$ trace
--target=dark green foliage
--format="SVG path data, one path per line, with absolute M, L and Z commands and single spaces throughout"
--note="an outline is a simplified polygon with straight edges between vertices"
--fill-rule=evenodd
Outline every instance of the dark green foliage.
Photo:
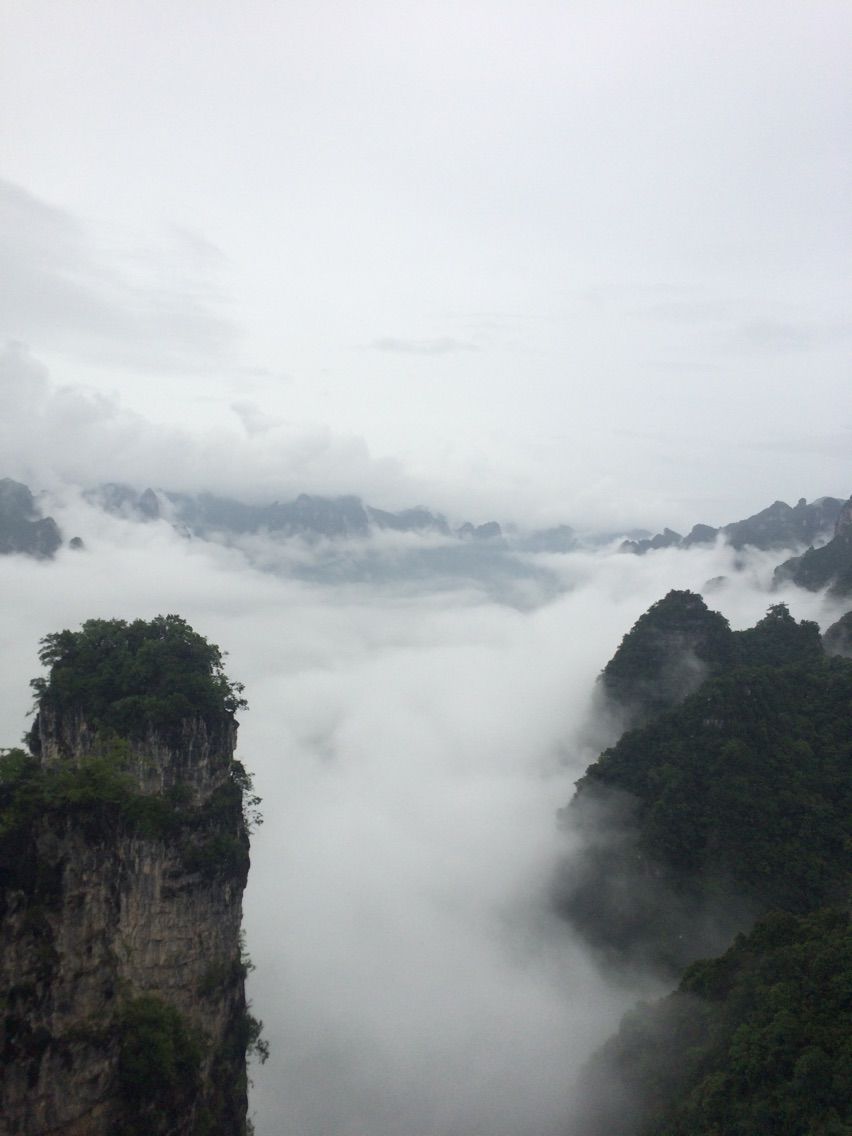
M 820 660 L 809 666 L 739 668 L 709 681 L 682 705 L 643 729 L 628 732 L 590 768 L 578 788 L 610 786 L 635 797 L 641 849 L 679 876 L 726 879 L 762 903 L 800 910 L 830 899 L 849 882 L 851 867 L 845 843 L 852 835 L 852 738 L 848 729 L 852 708 L 852 667 L 844 661 Z
M 601 679 L 606 694 L 623 708 L 636 720 L 644 720 L 677 703 L 698 686 L 706 675 L 731 661 L 734 651 L 732 633 L 723 616 L 708 609 L 700 595 L 687 591 L 671 591 L 640 617 L 603 671 Z
M 634 954 L 678 969 L 697 954 L 720 949 L 735 928 L 774 906 L 799 913 L 844 898 L 852 886 L 852 665 L 844 659 L 824 659 L 778 667 L 737 667 L 708 681 L 686 701 L 642 729 L 626 732 L 617 745 L 603 753 L 579 783 L 573 812 L 599 828 L 603 814 L 611 830 L 598 833 L 560 882 L 561 909 L 611 953 Z
M 817 659 L 823 654 L 818 625 L 810 622 L 797 623 L 783 604 L 774 605 L 753 629 L 733 633 L 723 615 L 708 609 L 702 597 L 692 592 L 673 590 L 644 613 L 625 637 L 602 673 L 601 682 L 608 697 L 626 712 L 633 723 L 640 724 L 678 704 L 707 678 L 738 665 L 776 665 Z
M 263 1022 L 247 1011 L 244 1016 L 239 1037 L 240 1042 L 248 1058 L 253 1058 L 263 1065 L 267 1061 L 270 1053 L 269 1044 L 262 1036 Z
M 179 851 L 184 870 L 209 878 L 240 878 L 244 885 L 249 866 L 248 823 L 258 823 L 258 798 L 254 795 L 251 779 L 239 762 L 232 762 L 231 777 L 211 793 L 202 805 L 189 807 L 185 786 L 177 785 L 164 795 L 142 793 L 124 767 L 127 748 L 117 741 L 110 752 L 42 768 L 34 758 L 18 749 L 0 755 L 0 891 L 13 886 L 43 899 L 59 892 L 61 881 L 56 870 L 38 856 L 32 841 L 40 828 L 71 823 L 88 841 L 102 843 L 122 831 L 145 839 L 167 841 Z
M 831 656 L 838 655 L 848 658 L 852 658 L 852 611 L 849 611 L 828 628 L 823 636 L 823 646 L 826 653 Z
M 852 708 L 852 663 L 825 657 L 816 623 L 794 621 L 784 605 L 774 605 L 753 629 L 732 633 L 720 615 L 712 620 L 699 597 L 674 591 L 647 612 L 624 641 L 610 667 L 637 685 L 665 672 L 663 644 L 682 644 L 702 633 L 709 675 L 699 689 L 677 705 L 662 708 L 642 727 L 627 732 L 589 768 L 565 817 L 586 831 L 583 851 L 566 862 L 555 883 L 558 908 L 612 961 L 659 966 L 675 973 L 698 955 L 716 953 L 760 913 L 778 907 L 799 913 L 845 896 L 852 885 L 852 744 L 848 724 Z
M 747 936 L 741 936 L 721 958 L 694 964 L 685 974 L 677 992 L 652 1007 L 642 1007 L 626 1019 L 617 1037 L 607 1044 L 586 1072 L 587 1098 L 583 1136 L 636 1133 L 646 1136 L 847 1136 L 852 1130 L 852 936 L 846 910 L 825 909 L 806 916 L 770 915 Z
M 818 624 L 811 621 L 796 622 L 784 604 L 777 604 L 770 607 L 765 617 L 750 629 L 733 633 L 735 647 L 733 661 L 741 665 L 752 666 L 780 666 L 793 663 L 816 663 L 824 656 Z
M 629 731 L 585 773 L 570 812 L 588 832 L 585 851 L 562 872 L 559 902 L 569 918 L 622 965 L 662 965 L 671 973 L 705 952 L 721 951 L 760 915 L 763 921 L 719 958 L 692 964 L 675 994 L 652 1007 L 641 1007 L 625 1018 L 620 1033 L 592 1062 L 584 1078 L 584 1101 L 575 1132 L 584 1136 L 852 1136 L 852 953 L 848 913 L 852 884 L 852 660 L 824 656 L 816 624 L 796 621 L 778 604 L 752 630 L 728 633 L 732 650 L 726 662 L 715 667 L 699 689 L 637 730 Z
M 199 1089 L 199 1073 L 203 1047 L 180 1013 L 172 1006 L 153 996 L 144 995 L 127 1002 L 122 1008 L 116 1021 L 119 1043 L 117 1087 L 125 1106 L 125 1118 L 119 1130 L 127 1136 L 166 1133 L 173 1117 L 186 1113 Z
M 127 738 L 142 738 L 151 729 L 169 731 L 188 718 L 197 716 L 217 718 L 245 707 L 241 684 L 230 681 L 224 673 L 222 652 L 175 614 L 147 620 L 88 620 L 78 632 L 66 630 L 44 637 L 39 658 L 49 670 L 48 676 L 31 680 L 38 708 L 51 707 L 60 717 L 81 714 L 91 729 L 106 729 Z

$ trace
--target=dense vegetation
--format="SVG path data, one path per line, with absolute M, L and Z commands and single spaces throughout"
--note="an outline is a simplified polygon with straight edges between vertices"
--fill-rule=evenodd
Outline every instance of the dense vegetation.
M 588 1093 L 582 1125 L 583 1136 L 639 1133 L 643 1136 L 848 1136 L 852 1129 L 852 942 L 848 911 L 825 909 L 806 916 L 768 915 L 748 936 L 742 935 L 721 958 L 695 963 L 684 975 L 677 992 L 655 1005 L 641 1007 L 626 1018 L 617 1037 L 608 1043 L 586 1071 Z
M 824 655 L 816 624 L 795 621 L 783 605 L 775 605 L 753 629 L 735 633 L 708 618 L 703 602 L 687 593 L 671 593 L 640 620 L 619 649 L 616 684 L 606 684 L 611 697 L 634 697 L 676 666 L 677 658 L 665 659 L 662 642 L 702 659 L 706 677 L 694 692 L 666 708 L 646 697 L 641 705 L 645 725 L 627 732 L 589 768 L 566 815 L 585 832 L 584 852 L 567 863 L 558 882 L 558 901 L 564 914 L 612 960 L 623 966 L 655 966 L 673 975 L 691 962 L 675 996 L 632 1014 L 587 1071 L 585 1113 L 576 1131 L 582 1136 L 639 1132 L 649 1136 L 852 1136 L 852 942 L 848 920 L 852 878 L 852 660 Z M 717 960 L 694 962 L 703 954 L 718 953 L 760 916 L 761 922 Z
M 198 1107 L 197 1103 L 202 1067 L 208 1048 L 204 1039 L 175 1007 L 155 996 L 144 994 L 123 1002 L 112 1027 L 118 1042 L 117 1086 L 119 1101 L 117 1136 L 167 1136 L 174 1129 L 175 1117 L 194 1113 L 193 1136 L 215 1136 L 224 1117 L 241 1127 L 241 1118 L 230 1114 L 231 1101 L 218 1077 L 234 1067 L 229 1056 L 241 1063 L 244 1054 L 253 1054 L 263 1063 L 268 1057 L 268 1045 L 261 1037 L 262 1023 L 247 1011 L 243 1013 L 228 1036 L 226 1048 L 231 1051 L 212 1055 L 212 1108 Z M 245 977 L 247 960 L 235 960 L 234 975 L 241 981 Z M 230 976 L 218 977 L 217 987 L 226 986 Z
M 174 1007 L 151 995 L 142 995 L 125 1003 L 115 1021 L 119 1044 L 118 1089 L 125 1113 L 120 1123 L 120 1136 L 165 1136 L 176 1117 L 186 1113 L 197 1094 L 203 1049 L 201 1039 L 197 1037 L 183 1017 Z
M 176 615 L 165 615 L 150 620 L 88 620 L 78 632 L 67 630 L 48 635 L 41 641 L 40 660 L 49 670 L 48 675 L 31 680 L 38 709 L 50 709 L 60 717 L 80 715 L 93 730 L 107 730 L 126 738 L 142 738 L 152 729 L 167 733 L 187 718 L 199 715 L 211 718 L 229 715 L 246 706 L 240 683 L 230 681 L 224 673 L 222 652 Z M 34 728 L 29 737 L 31 747 L 37 746 L 37 732 Z
M 752 918 L 775 907 L 799 913 L 844 897 L 852 885 L 852 736 L 848 733 L 852 700 L 852 663 L 824 656 L 816 624 L 795 621 L 783 605 L 776 605 L 754 629 L 736 633 L 707 621 L 699 598 L 674 592 L 646 614 L 653 619 L 663 608 L 685 612 L 686 632 L 666 628 L 667 642 L 694 643 L 696 625 L 713 627 L 716 663 L 708 664 L 710 677 L 680 704 L 659 713 L 644 726 L 627 732 L 589 768 L 565 817 L 584 828 L 588 837 L 583 854 L 567 863 L 558 881 L 558 901 L 563 912 L 612 958 L 662 965 L 675 972 L 698 955 L 721 950 Z M 643 684 L 662 671 L 656 634 L 647 657 L 637 647 L 647 640 L 649 620 L 644 616 L 619 650 L 622 673 L 628 660 Z
M 632 794 L 640 851 L 666 867 L 673 879 L 700 880 L 703 888 L 727 880 L 735 891 L 763 904 L 799 911 L 838 897 L 850 883 L 850 865 L 844 851 L 852 834 L 852 782 L 849 776 L 852 742 L 849 731 L 849 712 L 852 707 L 852 667 L 844 660 L 825 660 L 817 664 L 779 667 L 739 667 L 706 683 L 680 707 L 641 730 L 630 731 L 591 768 L 579 786 L 581 791 L 611 787 Z
M 200 807 L 190 808 L 181 785 L 163 794 L 143 794 L 126 770 L 126 746 L 115 740 L 108 751 L 70 763 L 58 763 L 43 768 L 35 758 L 16 748 L 0 755 L 0 904 L 5 888 L 15 887 L 31 895 L 38 891 L 43 899 L 46 881 L 33 843 L 39 831 L 71 823 L 88 840 L 103 842 L 121 830 L 147 839 L 166 840 L 179 850 L 184 867 L 207 878 L 236 878 L 245 883 L 249 865 L 247 828 L 258 822 L 257 803 L 250 777 L 238 760 L 232 763 L 229 776 Z
M 774 605 L 755 628 L 735 633 L 721 614 L 708 609 L 702 597 L 692 592 L 674 590 L 649 608 L 634 625 L 602 672 L 601 683 L 606 696 L 633 725 L 646 722 L 679 703 L 711 676 L 741 665 L 777 665 L 818 660 L 823 653 L 817 624 L 806 621 L 797 624 L 783 604 Z
M 823 647 L 829 656 L 840 655 L 852 659 L 852 610 L 843 616 L 828 628 L 823 635 Z
M 633 721 L 643 721 L 676 704 L 697 687 L 706 675 L 730 662 L 733 655 L 732 635 L 727 620 L 720 614 L 709 610 L 699 595 L 686 591 L 672 591 L 641 616 L 604 669 L 600 679 L 605 693 Z

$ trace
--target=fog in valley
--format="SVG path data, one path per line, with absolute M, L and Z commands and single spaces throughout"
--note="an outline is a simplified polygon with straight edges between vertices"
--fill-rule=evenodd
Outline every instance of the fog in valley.
M 595 678 L 637 616 L 671 587 L 700 589 L 707 580 L 724 576 L 707 599 L 737 626 L 751 625 L 779 595 L 766 591 L 776 554 L 739 555 L 725 547 L 626 556 L 611 545 L 597 550 L 527 556 L 547 564 L 549 588 L 537 597 L 526 582 L 523 605 L 496 601 L 488 576 L 321 584 L 296 580 L 280 567 L 288 543 L 304 559 L 316 554 L 305 541 L 256 537 L 251 554 L 210 541 L 186 539 L 164 520 L 145 524 L 104 514 L 69 488 L 50 499 L 50 510 L 66 532 L 85 533 L 85 551 L 62 550 L 52 564 L 15 556 L 0 559 L 5 609 L 1 720 L 4 744 L 18 742 L 29 705 L 27 678 L 40 672 L 35 652 L 40 635 L 94 617 L 137 618 L 175 610 L 228 652 L 228 674 L 245 683 L 251 709 L 241 716 L 238 753 L 254 775 L 265 823 L 255 832 L 244 926 L 255 967 L 249 992 L 272 1050 L 268 1064 L 253 1067 L 251 1105 L 258 1134 L 412 1136 L 552 1136 L 569 1131 L 576 1074 L 636 998 L 661 990 L 649 976 L 617 981 L 602 973 L 568 926 L 553 916 L 548 892 L 557 863 L 579 837 L 557 827 L 556 811 L 570 799 L 576 779 L 618 729 L 596 712 Z M 794 615 L 830 621 L 832 612 L 818 595 L 789 595 Z
M 133 619 L 175 612 L 227 653 L 226 672 L 246 687 L 237 748 L 263 800 L 244 905 L 250 996 L 272 1055 L 251 1069 L 250 1113 L 258 1136 L 570 1136 L 583 1066 L 633 1004 L 672 987 L 653 973 L 608 973 L 553 907 L 553 876 L 591 834 L 560 812 L 580 775 L 623 728 L 605 712 L 595 680 L 639 615 L 673 588 L 698 591 L 739 630 L 780 602 L 826 629 L 845 609 L 826 592 L 772 586 L 774 568 L 808 546 L 734 549 L 722 541 L 628 555 L 623 538 L 739 521 L 780 500 L 847 499 L 850 489 L 848 242 L 852 7 L 829 0 L 693 5 L 670 0 L 469 0 L 401 5 L 390 0 L 211 0 L 208 4 L 30 0 L 0 12 L 0 476 L 27 484 L 62 534 L 54 559 L 0 555 L 0 746 L 16 746 L 27 726 L 40 637 L 95 617 Z M 180 505 L 208 493 L 262 509 L 340 497 L 374 520 L 349 533 L 190 524 Z M 372 523 L 392 510 L 429 511 L 428 525 Z M 138 495 L 151 488 L 157 509 L 140 513 Z

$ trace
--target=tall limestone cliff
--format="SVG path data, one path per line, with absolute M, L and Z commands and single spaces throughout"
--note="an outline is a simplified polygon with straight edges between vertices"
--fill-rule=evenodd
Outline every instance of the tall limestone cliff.
M 241 902 L 249 865 L 246 814 L 247 777 L 234 755 L 239 687 L 224 678 L 219 652 L 174 615 L 150 622 L 90 621 L 81 630 L 47 637 L 41 658 L 50 666 L 49 678 L 36 680 L 37 714 L 28 739 L 32 753 L 7 751 L 0 772 L 0 981 L 4 1003 L 0 1036 L 0 1132 L 5 1136 L 99 1136 L 243 1134 L 246 1123 L 246 1049 L 257 1040 L 258 1025 L 247 1011 L 244 986 L 246 967 L 241 948 Z

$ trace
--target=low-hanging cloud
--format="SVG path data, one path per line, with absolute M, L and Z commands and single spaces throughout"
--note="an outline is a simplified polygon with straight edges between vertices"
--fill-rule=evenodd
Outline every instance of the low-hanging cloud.
M 264 799 L 265 825 L 255 834 L 246 911 L 248 945 L 257 967 L 249 989 L 273 1050 L 268 1064 L 253 1071 L 252 1105 L 258 1136 L 355 1136 L 563 1136 L 573 1111 L 575 1079 L 589 1055 L 612 1030 L 637 990 L 610 984 L 566 925 L 554 921 L 548 899 L 553 866 L 575 837 L 559 833 L 554 816 L 605 739 L 607 724 L 592 719 L 594 678 L 638 615 L 671 586 L 699 588 L 708 577 L 727 576 L 713 600 L 738 627 L 755 621 L 772 599 L 764 589 L 772 568 L 761 555 L 744 561 L 726 547 L 665 551 L 640 558 L 604 550 L 543 557 L 562 582 L 562 594 L 527 611 L 493 602 L 472 580 L 457 589 L 354 583 L 320 587 L 293 580 L 279 561 L 276 571 L 257 571 L 241 549 L 183 538 L 164 521 L 143 524 L 103 514 L 70 492 L 56 498 L 56 516 L 66 531 L 83 531 L 87 551 L 62 550 L 55 563 L 0 557 L 6 651 L 0 661 L 0 742 L 13 745 L 23 732 L 39 636 L 93 617 L 143 617 L 174 610 L 229 652 L 228 672 L 245 683 L 252 707 L 241 723 L 239 751 Z M 819 597 L 788 592 L 795 615 L 830 618 Z
M 0 351 L 0 443 L 4 458 L 3 475 L 19 478 L 38 488 L 69 482 L 88 487 L 104 480 L 125 481 L 141 489 L 150 486 L 186 491 L 211 491 L 264 501 L 304 492 L 331 495 L 358 491 L 378 504 L 407 504 L 417 499 L 420 487 L 394 459 L 374 459 L 362 437 L 335 433 L 326 426 L 267 419 L 250 403 L 236 403 L 239 424 L 204 430 L 158 424 L 103 393 L 75 385 L 54 383 L 47 367 L 24 344 L 12 342 Z

